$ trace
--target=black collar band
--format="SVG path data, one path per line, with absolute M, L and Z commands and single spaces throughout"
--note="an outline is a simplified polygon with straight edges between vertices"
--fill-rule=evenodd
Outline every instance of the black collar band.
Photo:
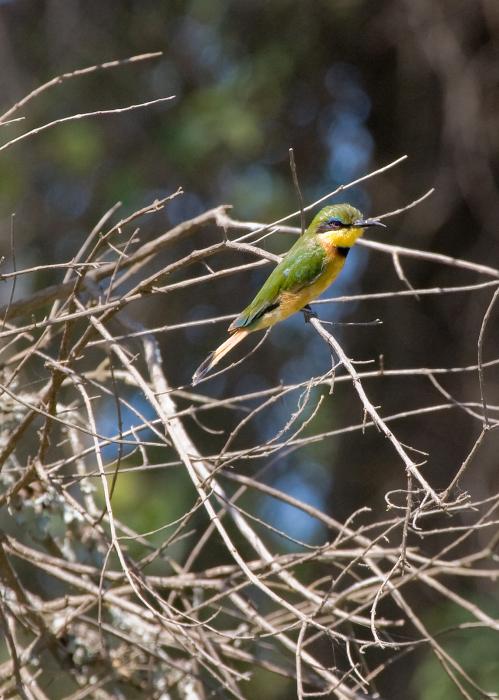
M 350 246 L 337 246 L 337 248 L 336 248 L 339 255 L 346 258 L 350 250 Z

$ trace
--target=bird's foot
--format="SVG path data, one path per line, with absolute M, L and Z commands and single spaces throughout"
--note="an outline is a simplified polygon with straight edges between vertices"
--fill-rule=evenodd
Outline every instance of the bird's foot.
M 303 312 L 305 323 L 309 323 L 312 318 L 318 318 L 318 317 L 317 313 L 313 311 L 309 304 L 305 305 L 301 310 L 302 314 Z

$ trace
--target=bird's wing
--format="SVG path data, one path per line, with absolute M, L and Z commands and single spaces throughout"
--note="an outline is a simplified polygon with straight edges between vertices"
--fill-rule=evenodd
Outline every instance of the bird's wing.
M 278 266 L 272 272 L 254 299 L 231 324 L 230 330 L 247 327 L 266 314 L 279 306 L 281 296 L 283 292 L 295 293 L 313 283 L 320 275 L 326 263 L 325 251 L 319 243 L 307 241 L 302 238 L 298 240 Z

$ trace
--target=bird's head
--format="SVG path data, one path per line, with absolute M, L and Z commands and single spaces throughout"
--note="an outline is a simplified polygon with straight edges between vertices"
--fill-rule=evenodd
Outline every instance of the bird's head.
M 362 236 L 365 228 L 373 226 L 387 226 L 380 221 L 373 219 L 364 219 L 360 211 L 349 204 L 345 203 L 324 207 L 316 216 L 313 220 L 309 229 L 312 234 L 328 234 L 328 238 L 330 243 L 337 246 L 352 246 L 360 236 Z

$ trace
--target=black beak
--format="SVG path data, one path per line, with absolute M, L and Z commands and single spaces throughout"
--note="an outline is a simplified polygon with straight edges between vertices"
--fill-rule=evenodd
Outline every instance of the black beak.
M 365 220 L 359 220 L 355 221 L 352 225 L 354 227 L 363 227 L 361 228 L 377 226 L 383 227 L 387 227 L 388 226 L 379 220 L 371 219 L 367 219 Z

